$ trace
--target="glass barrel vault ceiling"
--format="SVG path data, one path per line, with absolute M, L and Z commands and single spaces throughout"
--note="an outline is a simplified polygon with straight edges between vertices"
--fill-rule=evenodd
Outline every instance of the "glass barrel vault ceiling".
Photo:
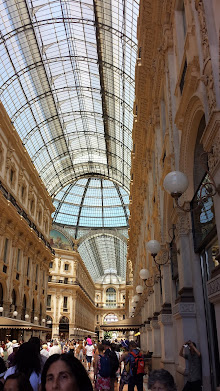
M 0 97 L 13 123 L 39 174 L 52 197 L 56 196 L 63 188 L 81 178 L 86 177 L 100 176 L 118 183 L 123 189 L 128 191 L 130 179 L 130 157 L 132 146 L 131 136 L 133 121 L 134 81 L 137 46 L 136 35 L 139 0 L 52 0 L 0 0 Z
M 128 224 L 129 211 L 128 207 L 129 201 L 129 197 L 126 191 L 115 183 L 111 181 L 97 178 L 85 178 L 77 181 L 76 183 L 68 185 L 61 190 L 54 199 L 54 205 L 56 208 L 53 218 L 55 223 L 70 226 L 72 225 L 76 227 L 75 236 L 76 240 L 78 237 L 78 228 L 82 227 L 107 228 L 126 227 Z

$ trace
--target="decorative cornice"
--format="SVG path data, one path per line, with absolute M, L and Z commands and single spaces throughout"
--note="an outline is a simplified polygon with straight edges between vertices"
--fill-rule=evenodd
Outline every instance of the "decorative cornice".
M 208 298 L 210 302 L 216 304 L 216 303 L 220 303 L 220 274 L 218 275 L 207 282 L 207 284 Z
M 177 319 L 178 318 L 194 318 L 196 315 L 196 308 L 195 303 L 180 302 L 173 306 L 173 317 Z

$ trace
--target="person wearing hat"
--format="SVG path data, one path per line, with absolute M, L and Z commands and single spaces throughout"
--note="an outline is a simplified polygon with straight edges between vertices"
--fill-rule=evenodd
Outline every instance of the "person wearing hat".
M 13 339 L 12 343 L 12 347 L 13 351 L 12 352 L 8 357 L 7 364 L 8 362 L 8 367 L 10 367 L 14 366 L 15 361 L 15 357 L 18 350 L 20 346 L 15 339 L 14 341 Z

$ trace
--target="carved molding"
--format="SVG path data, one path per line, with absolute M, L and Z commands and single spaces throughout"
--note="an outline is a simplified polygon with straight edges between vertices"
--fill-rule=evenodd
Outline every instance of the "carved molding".
M 172 314 L 160 314 L 158 318 L 158 320 L 159 324 L 166 325 L 172 325 L 173 323 L 173 318 Z
M 173 306 L 173 314 L 174 318 L 194 318 L 196 315 L 196 308 L 195 303 L 191 303 L 181 302 Z
M 208 298 L 211 303 L 220 303 L 220 275 L 217 275 L 216 277 L 208 281 L 207 284 Z

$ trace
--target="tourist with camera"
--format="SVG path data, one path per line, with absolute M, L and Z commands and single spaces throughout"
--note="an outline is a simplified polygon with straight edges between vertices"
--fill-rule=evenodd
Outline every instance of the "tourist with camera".
M 196 349 L 196 344 L 190 340 L 183 344 L 180 350 L 179 355 L 188 361 L 188 369 L 187 382 L 184 387 L 182 391 L 201 391 L 201 387 L 202 383 L 201 381 L 202 377 L 201 364 L 201 354 L 197 348 Z

